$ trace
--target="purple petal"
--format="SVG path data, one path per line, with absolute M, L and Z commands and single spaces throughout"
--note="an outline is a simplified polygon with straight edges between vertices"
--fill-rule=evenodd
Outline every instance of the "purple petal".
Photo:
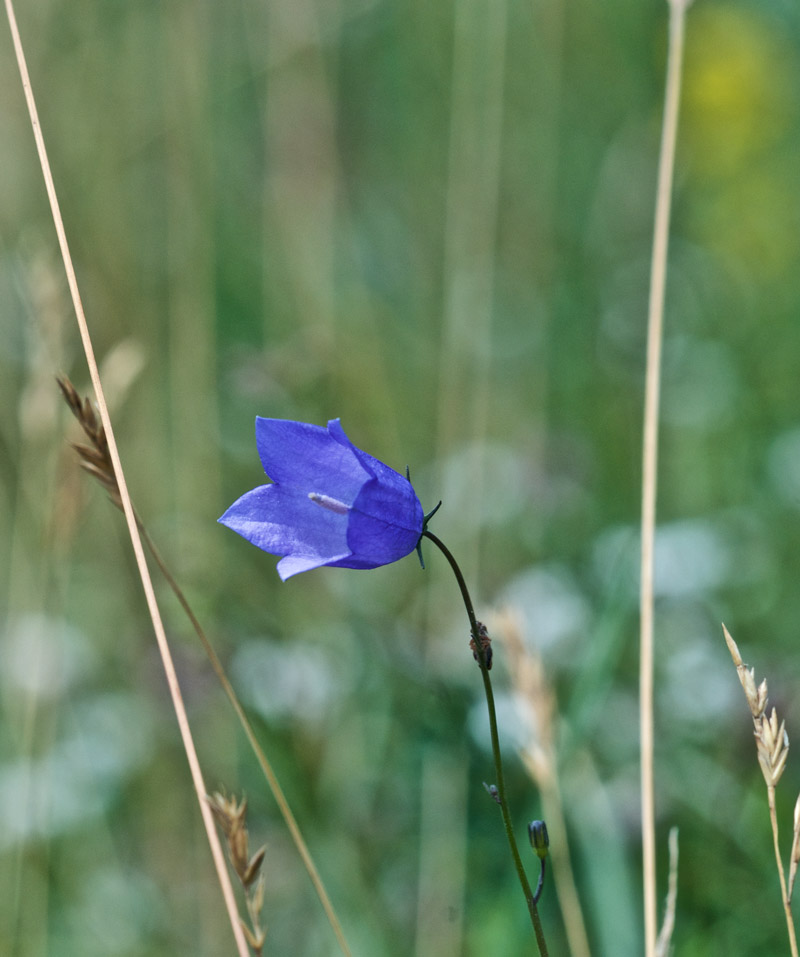
M 351 567 L 349 566 L 343 566 L 341 561 L 335 560 L 323 560 L 318 557 L 290 555 L 281 559 L 277 565 L 277 570 L 281 579 L 284 581 L 296 574 L 323 566 Z M 346 556 L 341 557 L 346 561 Z
M 354 501 L 348 529 L 348 540 L 353 556 L 344 567 L 370 568 L 393 562 L 413 551 L 421 536 L 424 519 L 422 507 L 408 479 L 351 443 L 337 419 L 328 422 L 328 431 L 342 446 L 350 449 L 364 468 L 375 477 L 365 484 Z
M 333 438 L 344 447 L 349 449 L 354 456 L 371 477 L 377 478 L 381 481 L 385 480 L 391 485 L 397 477 L 401 479 L 409 485 L 408 481 L 382 462 L 352 444 L 340 424 L 340 419 L 328 421 L 328 431 Z
M 322 493 L 349 504 L 354 500 L 363 484 L 371 476 L 362 466 L 351 445 L 342 443 L 332 436 L 327 429 L 310 424 L 286 420 L 256 417 L 256 439 L 258 451 L 266 473 L 274 482 L 311 492 Z
M 305 492 L 273 484 L 259 487 L 244 494 L 218 520 L 261 549 L 276 555 L 305 559 L 312 563 L 307 567 L 315 567 L 345 558 L 351 553 L 347 541 L 348 514 L 341 514 L 321 507 L 310 500 Z
M 374 567 L 396 561 L 413 551 L 419 541 L 423 526 L 424 516 L 421 505 L 408 480 L 389 469 L 390 474 L 366 483 L 353 504 L 347 534 L 348 544 L 354 558 L 367 564 L 360 567 Z

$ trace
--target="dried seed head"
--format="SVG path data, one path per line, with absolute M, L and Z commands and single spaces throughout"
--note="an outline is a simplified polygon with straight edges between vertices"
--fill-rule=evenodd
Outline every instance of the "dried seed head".
M 112 501 L 118 508 L 122 509 L 116 478 L 103 425 L 88 397 L 82 400 L 74 386 L 67 377 L 56 379 L 66 403 L 79 423 L 90 444 L 86 445 L 74 443 L 71 445 L 80 457 L 82 467 L 102 484 L 108 493 Z
M 755 733 L 758 757 L 764 778 L 768 786 L 772 787 L 776 786 L 784 770 L 789 751 L 789 741 L 784 722 L 779 725 L 776 712 L 773 707 L 770 717 L 763 715 L 755 723 Z
M 245 886 L 244 876 L 247 872 L 249 863 L 248 836 L 245 819 L 247 803 L 245 798 L 240 803 L 234 798 L 229 798 L 216 792 L 212 797 L 207 799 L 217 821 L 227 840 L 231 863 L 237 875 Z
M 757 690 L 757 702 L 758 714 L 763 714 L 766 709 L 767 700 L 768 696 L 766 679 L 763 679 Z
M 247 864 L 242 879 L 243 884 L 248 888 L 259 876 L 259 872 L 265 856 L 266 850 L 266 844 L 256 852 Z
M 743 661 L 739 652 L 738 646 L 728 631 L 724 623 L 722 626 L 725 639 L 735 665 L 737 668 L 743 665 Z
M 765 711 L 767 698 L 767 688 L 765 679 L 757 689 L 754 678 L 754 670 L 746 666 L 741 657 L 737 644 L 723 624 L 724 636 L 733 660 L 750 709 L 755 720 Z
M 259 955 L 262 950 L 266 934 L 260 923 L 260 913 L 263 903 L 263 876 L 260 872 L 265 857 L 266 847 L 261 847 L 250 859 L 248 847 L 248 834 L 246 823 L 247 800 L 243 798 L 240 803 L 233 797 L 229 798 L 222 794 L 216 793 L 206 799 L 227 841 L 231 864 L 245 891 L 245 900 L 251 924 L 240 921 L 251 948 Z
M 256 954 L 261 954 L 265 941 L 265 932 L 258 927 L 253 932 L 244 921 L 240 919 L 240 924 L 250 947 Z
M 248 859 L 248 836 L 246 828 L 237 825 L 228 837 L 228 841 L 231 859 L 234 869 L 244 885 L 244 875 L 247 869 Z
M 251 905 L 253 909 L 256 913 L 259 913 L 263 905 L 264 889 L 264 881 L 263 876 L 260 877 L 256 886 L 250 899 Z
M 226 838 L 243 829 L 247 805 L 246 798 L 239 804 L 235 798 L 230 798 L 216 791 L 213 796 L 208 796 L 207 800 L 212 811 Z
M 758 760 L 767 786 L 774 789 L 783 774 L 788 757 L 789 741 L 783 720 L 779 723 L 776 711 L 773 707 L 770 716 L 766 714 L 768 695 L 766 678 L 756 687 L 753 669 L 747 668 L 742 659 L 737 645 L 723 624 L 724 636 L 739 676 L 753 718 Z

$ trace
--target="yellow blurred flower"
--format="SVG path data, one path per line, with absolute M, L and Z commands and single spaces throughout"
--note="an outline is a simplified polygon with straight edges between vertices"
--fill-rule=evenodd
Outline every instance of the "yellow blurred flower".
M 687 165 L 692 188 L 698 190 L 686 215 L 691 237 L 720 255 L 734 268 L 744 266 L 764 278 L 775 278 L 796 263 L 798 227 L 796 163 L 793 156 L 796 145 L 798 112 L 795 91 L 798 85 L 797 69 L 779 26 L 749 10 L 705 6 L 689 11 L 680 138 L 683 163 Z
M 796 117 L 791 51 L 777 29 L 750 11 L 731 8 L 699 7 L 690 11 L 687 31 L 684 89 L 682 109 L 682 139 L 688 152 L 694 175 L 716 179 L 736 174 L 756 157 L 771 149 Z

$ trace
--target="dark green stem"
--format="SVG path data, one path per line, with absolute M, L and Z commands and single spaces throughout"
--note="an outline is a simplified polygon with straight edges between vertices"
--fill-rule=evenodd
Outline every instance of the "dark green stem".
M 546 866 L 546 859 L 541 857 L 541 868 L 536 890 L 534 893 L 533 902 L 537 904 L 542 892 L 544 882 Z
M 437 536 L 425 529 L 422 534 L 436 545 L 448 561 L 456 577 L 468 617 L 476 655 L 482 676 L 489 717 L 491 740 L 495 767 L 498 802 L 501 810 L 505 830 L 518 878 L 527 902 L 541 957 L 549 957 L 535 897 L 526 874 L 515 838 L 507 803 L 494 697 L 485 648 L 481 640 L 480 631 L 469 592 L 463 575 L 452 553 Z

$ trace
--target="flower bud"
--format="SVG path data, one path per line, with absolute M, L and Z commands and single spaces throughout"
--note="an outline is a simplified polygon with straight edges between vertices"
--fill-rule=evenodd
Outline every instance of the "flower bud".
M 529 838 L 531 846 L 541 860 L 548 856 L 549 838 L 545 822 L 541 820 L 534 820 L 528 824 Z

